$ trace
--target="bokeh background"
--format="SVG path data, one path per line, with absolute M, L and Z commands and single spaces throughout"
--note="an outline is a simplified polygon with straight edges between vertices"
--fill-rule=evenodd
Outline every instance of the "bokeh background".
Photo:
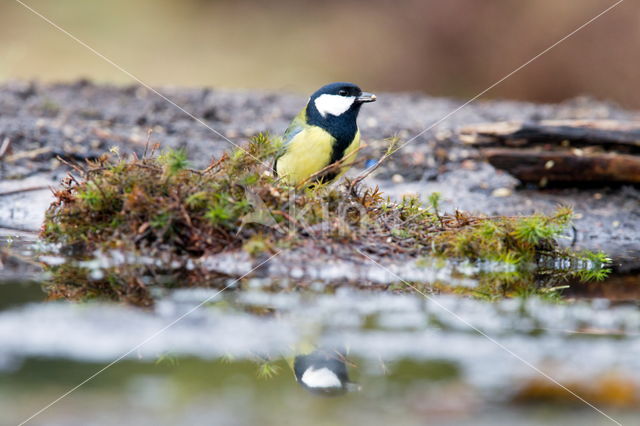
M 476 94 L 615 2 L 611 0 L 367 0 L 313 0 L 135 0 L 24 0 L 25 2 L 138 77 L 151 85 L 212 86 L 231 88 L 256 88 L 307 93 L 332 80 L 348 80 L 374 91 L 419 91 L 432 95 L 466 98 Z M 640 2 L 629 0 L 495 89 L 485 97 L 550 102 L 587 94 L 632 108 L 640 107 L 638 68 L 640 61 Z M 13 0 L 0 1 L 0 79 L 37 79 L 43 81 L 68 81 L 82 76 L 99 82 L 130 83 L 130 78 L 42 20 Z

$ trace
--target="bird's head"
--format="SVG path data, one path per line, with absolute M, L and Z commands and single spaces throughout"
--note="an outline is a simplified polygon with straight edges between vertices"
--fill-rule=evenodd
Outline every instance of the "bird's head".
M 364 92 L 356 85 L 352 83 L 342 82 L 336 82 L 324 86 L 311 95 L 308 105 L 308 109 L 313 113 L 317 113 L 322 119 L 331 119 L 332 117 L 351 116 L 355 119 L 362 104 L 368 102 L 375 102 L 376 96 L 371 93 Z

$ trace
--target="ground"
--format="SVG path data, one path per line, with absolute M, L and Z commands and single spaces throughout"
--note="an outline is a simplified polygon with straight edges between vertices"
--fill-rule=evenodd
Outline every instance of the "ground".
M 121 152 L 143 152 L 151 128 L 151 142 L 166 147 L 185 147 L 194 166 L 206 166 L 212 156 L 233 148 L 232 144 L 244 145 L 249 137 L 259 132 L 281 133 L 305 103 L 305 97 L 293 94 L 191 88 L 161 88 L 160 93 L 202 121 L 197 121 L 156 93 L 139 86 L 118 87 L 94 84 L 87 81 L 49 85 L 20 81 L 0 84 L 0 146 L 8 147 L 0 156 L 0 227 L 36 231 L 49 198 L 47 186 L 55 183 L 67 173 L 67 167 L 56 160 L 57 156 L 79 160 L 95 157 L 117 145 Z M 368 182 L 379 186 L 389 195 L 398 196 L 404 193 L 428 194 L 437 190 L 443 194 L 445 210 L 459 209 L 488 214 L 511 214 L 552 211 L 559 203 L 573 205 L 578 216 L 575 225 L 577 247 L 603 250 L 615 259 L 619 269 L 640 269 L 640 190 L 630 187 L 575 189 L 541 189 L 520 187 L 516 180 L 483 162 L 477 151 L 461 144 L 456 131 L 464 125 L 507 120 L 534 120 L 556 118 L 608 118 L 636 121 L 640 113 L 623 110 L 614 105 L 586 98 L 574 99 L 558 105 L 541 105 L 504 101 L 478 102 L 465 107 L 431 129 L 421 133 L 461 105 L 461 101 L 410 94 L 381 94 L 377 103 L 363 107 L 359 121 L 366 147 L 359 156 L 363 161 L 377 159 L 383 151 L 389 137 L 398 136 L 403 142 L 420 135 L 392 157 Z M 33 191 L 12 193 L 25 188 L 41 188 Z

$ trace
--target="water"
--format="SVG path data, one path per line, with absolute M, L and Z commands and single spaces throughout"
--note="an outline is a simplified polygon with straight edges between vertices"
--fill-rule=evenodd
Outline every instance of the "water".
M 48 277 L 28 262 L 34 254 L 28 238 L 13 238 L 11 245 L 15 258 L 1 257 L 14 273 L 0 275 L 0 424 L 17 424 L 115 360 L 119 361 L 37 417 L 30 424 L 239 424 L 522 424 L 612 424 L 610 420 L 544 377 L 543 373 L 564 384 L 622 424 L 635 424 L 640 393 L 640 313 L 627 283 L 622 297 L 592 298 L 587 288 L 606 288 L 608 283 L 575 283 L 559 298 L 549 298 L 538 292 L 488 302 L 481 298 L 434 292 L 419 293 L 384 274 L 377 276 L 379 286 L 327 285 L 325 281 L 372 277 L 369 268 L 338 273 L 344 265 L 320 271 L 308 265 L 306 271 L 284 274 L 277 280 L 263 276 L 244 280 L 221 292 L 219 288 L 153 289 L 154 305 L 144 308 L 98 300 L 80 303 L 67 300 L 47 301 L 40 284 Z M 446 283 L 475 291 L 483 285 L 477 265 L 440 265 L 424 261 L 394 267 L 404 278 L 421 282 L 420 291 L 429 289 L 428 282 Z M 272 265 L 266 276 L 282 269 L 283 261 Z

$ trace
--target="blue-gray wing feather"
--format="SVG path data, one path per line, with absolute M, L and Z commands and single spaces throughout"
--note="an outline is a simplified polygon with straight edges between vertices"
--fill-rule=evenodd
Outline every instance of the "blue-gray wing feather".
M 283 137 L 283 147 L 285 151 L 293 138 L 302 131 L 308 126 L 305 119 L 305 110 L 302 110 L 292 121 L 289 126 L 285 131 Z
M 305 128 L 305 123 L 301 122 L 295 122 L 298 120 L 294 120 L 286 130 L 283 136 L 283 142 L 282 146 L 285 151 L 292 139 Z

